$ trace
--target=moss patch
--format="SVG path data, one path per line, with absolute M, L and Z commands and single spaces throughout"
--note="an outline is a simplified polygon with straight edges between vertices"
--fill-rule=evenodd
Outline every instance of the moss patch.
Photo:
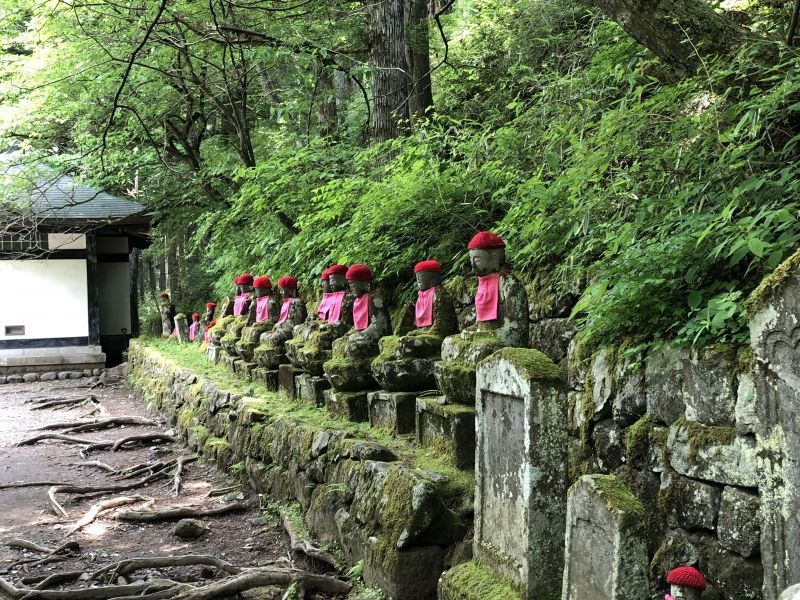
M 470 561 L 457 566 L 443 574 L 441 583 L 445 596 L 449 600 L 521 600 L 521 596 L 510 583 L 500 578 L 476 561 Z
M 648 414 L 638 420 L 625 431 L 625 439 L 626 455 L 629 461 L 640 460 L 648 460 L 651 441 L 651 434 L 655 419 L 653 415 Z
M 710 446 L 718 445 L 722 446 L 729 445 L 735 440 L 737 434 L 735 428 L 720 426 L 708 426 L 695 422 L 689 421 L 683 416 L 677 420 L 673 426 L 686 430 L 689 448 L 688 457 L 690 461 L 696 460 L 701 450 Z
M 563 383 L 565 379 L 563 372 L 553 361 L 540 351 L 534 349 L 505 347 L 499 350 L 490 357 L 483 360 L 480 364 L 491 359 L 499 359 L 506 360 L 524 373 L 527 378 L 539 381 L 547 381 Z
M 800 267 L 800 251 L 797 251 L 777 267 L 771 274 L 764 278 L 756 289 L 752 293 L 745 303 L 745 310 L 747 315 L 751 317 L 769 301 L 775 292 L 779 290 L 793 275 L 797 268 Z
M 615 475 L 599 475 L 594 478 L 595 488 L 598 492 L 605 502 L 609 510 L 622 512 L 623 516 L 623 522 L 629 525 L 633 525 L 637 523 L 641 523 L 646 514 L 645 510 L 641 503 L 625 485 Z

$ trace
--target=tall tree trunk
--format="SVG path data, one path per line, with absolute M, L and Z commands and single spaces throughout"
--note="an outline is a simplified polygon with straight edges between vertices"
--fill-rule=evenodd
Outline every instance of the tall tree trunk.
M 408 109 L 408 77 L 405 52 L 404 17 L 404 0 L 366 0 L 369 31 L 369 58 L 371 70 L 371 91 L 373 96 L 372 125 L 371 123 L 373 141 L 381 142 L 404 135 L 407 131 Z
M 614 20 L 631 36 L 671 66 L 687 72 L 694 72 L 705 58 L 714 55 L 726 55 L 738 48 L 744 40 L 756 38 L 753 34 L 738 25 L 702 0 L 604 0 L 589 0 Z
M 166 270 L 167 284 L 171 292 L 171 299 L 175 304 L 179 298 L 180 293 L 179 288 L 180 282 L 179 271 L 177 261 L 177 244 L 171 240 L 165 237 Z
M 131 329 L 129 333 L 131 337 L 138 337 L 139 333 L 139 322 L 138 305 L 141 294 L 141 285 L 142 275 L 140 267 L 140 256 L 141 250 L 138 248 L 133 248 L 129 256 L 130 295 L 130 311 Z M 140 290 L 137 294 L 137 286 Z
M 157 290 L 158 286 L 156 285 L 157 279 L 155 264 L 152 258 L 147 258 L 147 266 L 148 282 L 150 295 L 153 301 L 157 301 Z
M 143 267 L 141 259 L 141 250 L 136 248 L 133 249 L 138 251 L 136 257 L 137 281 L 136 283 L 138 295 L 138 299 L 143 302 L 145 298 L 145 270 Z
M 330 70 L 319 61 L 314 60 L 314 72 L 316 79 L 317 122 L 320 127 L 320 132 L 322 136 L 330 136 L 335 134 L 338 126 L 336 96 L 336 92 Z
M 433 105 L 433 101 L 430 70 L 430 65 L 428 9 L 428 0 L 405 0 L 404 16 L 405 20 L 406 56 L 410 83 L 409 90 L 409 114 L 412 120 L 424 118 Z

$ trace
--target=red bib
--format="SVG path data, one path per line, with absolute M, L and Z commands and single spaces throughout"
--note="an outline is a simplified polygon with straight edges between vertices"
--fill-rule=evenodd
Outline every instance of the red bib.
M 478 288 L 475 297 L 476 317 L 477 321 L 491 321 L 498 319 L 499 288 L 500 273 L 493 273 L 479 278 Z
M 268 312 L 269 306 L 270 296 L 264 296 L 256 298 L 256 322 L 262 322 L 268 320 L 269 316 Z
M 361 330 L 366 329 L 369 324 L 369 294 L 365 293 L 355 299 L 353 307 L 353 314 L 354 326 L 356 330 Z
M 341 291 L 337 292 L 332 292 L 329 294 L 330 298 L 327 315 L 327 322 L 332 323 L 339 321 L 341 316 L 341 306 L 346 293 L 345 291 Z
M 435 299 L 436 286 L 420 292 L 419 290 L 415 308 L 415 318 L 414 323 L 416 327 L 427 327 L 433 325 L 433 306 Z
M 290 309 L 291 303 L 293 299 L 292 297 L 287 297 L 289 298 L 284 298 L 281 307 L 280 313 L 280 317 L 278 323 L 282 323 L 288 318 Z
M 235 316 L 240 316 L 243 314 L 246 303 L 248 299 L 248 294 L 241 294 L 237 295 L 234 303 L 233 314 Z

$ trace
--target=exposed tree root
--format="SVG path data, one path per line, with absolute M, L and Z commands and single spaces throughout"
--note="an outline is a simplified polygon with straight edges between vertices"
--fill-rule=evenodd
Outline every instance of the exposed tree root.
M 124 496 L 101 501 L 93 505 L 86 514 L 69 529 L 65 537 L 67 537 L 80 529 L 93 522 L 99 513 L 105 510 L 133 503 L 148 500 L 144 496 L 138 495 L 133 496 Z
M 86 462 L 75 463 L 71 466 L 82 467 L 94 467 L 107 472 L 111 474 L 117 474 L 120 470 L 100 461 L 84 461 Z
M 63 482 L 43 481 L 37 481 L 35 482 L 20 482 L 5 484 L 0 484 L 0 490 L 11 489 L 16 489 L 32 487 L 44 487 L 58 485 L 63 485 Z
M 252 507 L 251 504 L 240 502 L 233 502 L 214 508 L 208 508 L 178 507 L 155 511 L 145 511 L 127 510 L 118 512 L 114 515 L 114 519 L 126 521 L 143 522 L 152 522 L 176 520 L 187 518 L 199 518 L 209 516 L 214 516 L 234 512 L 243 511 Z
M 31 408 L 30 410 L 41 410 L 80 404 L 87 402 L 98 402 L 95 396 L 91 395 L 85 397 L 61 399 L 51 399 L 48 401 L 44 401 Z
M 20 538 L 13 538 L 2 543 L 3 546 L 26 549 L 34 552 L 45 553 L 52 553 L 51 549 Z
M 84 421 L 76 421 L 56 423 L 47 425 L 37 428 L 37 430 L 52 430 L 63 429 L 67 433 L 78 433 L 92 431 L 120 425 L 128 425 L 151 426 L 158 425 L 153 420 L 138 416 L 121 416 L 117 417 L 99 418 L 88 422 Z
M 224 495 L 228 493 L 233 492 L 239 490 L 242 486 L 239 484 L 230 486 L 222 488 L 213 489 L 208 492 L 205 497 L 208 498 Z
M 240 574 L 175 596 L 173 600 L 211 600 L 236 594 L 250 589 L 272 585 L 281 585 L 286 586 L 295 584 L 301 592 L 312 590 L 330 593 L 348 593 L 352 586 L 348 583 L 332 577 L 312 574 L 301 570 L 270 567 L 247 569 Z
M 40 434 L 30 438 L 21 441 L 16 444 L 17 447 L 23 446 L 32 445 L 44 440 L 59 440 L 74 444 L 85 445 L 92 445 L 107 444 L 107 446 L 111 446 L 113 442 L 107 442 L 65 435 L 63 434 L 50 433 L 48 434 Z
M 182 478 L 181 478 L 184 465 L 197 459 L 194 457 L 178 457 L 176 465 L 176 470 L 173 481 L 173 495 L 177 497 L 179 495 L 182 482 Z
M 65 559 L 57 555 L 64 553 L 81 551 L 78 543 L 73 541 L 64 543 L 52 550 L 29 541 L 21 539 L 13 539 L 4 543 L 10 547 L 19 547 L 46 554 L 41 559 L 25 558 L 15 561 L 11 566 L 25 565 L 25 568 L 29 568 L 63 560 Z
M 56 573 L 52 574 L 43 578 L 35 585 L 34 589 L 39 590 L 43 590 L 53 586 L 74 581 L 78 579 L 85 571 L 81 570 L 75 571 Z M 29 583 L 26 579 L 22 579 L 23 583 Z
M 104 567 L 96 571 L 91 575 L 91 579 L 98 580 L 114 581 L 120 576 L 125 576 L 138 570 L 147 569 L 202 565 L 215 567 L 230 574 L 239 574 L 243 569 L 228 562 L 212 556 L 202 555 L 184 555 L 179 556 L 136 558 L 120 561 Z
M 117 451 L 124 445 L 133 442 L 167 442 L 171 443 L 176 441 L 174 436 L 162 433 L 155 433 L 153 434 L 145 434 L 129 436 L 125 438 L 116 441 L 111 448 L 111 451 Z
M 300 536 L 288 517 L 285 514 L 282 519 L 283 526 L 289 535 L 290 539 L 291 550 L 301 553 L 311 558 L 325 563 L 338 570 L 338 565 L 334 557 L 330 554 L 321 550 Z

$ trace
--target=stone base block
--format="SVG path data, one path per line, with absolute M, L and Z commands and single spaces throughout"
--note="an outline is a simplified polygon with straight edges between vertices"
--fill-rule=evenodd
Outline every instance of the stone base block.
M 464 405 L 452 404 L 441 404 L 442 397 L 421 397 L 416 399 L 416 429 L 418 442 L 422 445 L 441 448 L 453 455 L 454 464 L 457 468 L 470 469 L 474 467 L 475 455 L 475 409 Z
M 437 583 L 443 568 L 444 550 L 437 546 L 425 546 L 415 547 L 405 550 L 397 550 L 394 545 L 379 537 L 368 545 L 364 561 L 363 579 L 367 585 L 380 587 L 394 600 L 435 600 L 437 595 Z
M 307 373 L 303 373 L 295 377 L 295 387 L 298 399 L 312 404 L 318 407 L 325 406 L 324 392 L 331 387 L 329 382 L 323 377 L 311 375 Z
M 253 379 L 253 371 L 257 365 L 252 362 L 248 362 L 244 360 L 237 360 L 234 364 L 234 368 L 237 375 L 242 378 L 249 381 Z
M 324 391 L 325 403 L 328 412 L 331 417 L 356 422 L 366 422 L 369 420 L 368 415 L 367 391 L 350 392 L 329 390 Z
M 371 427 L 384 427 L 397 434 L 411 433 L 415 431 L 416 403 L 416 394 L 412 392 L 394 392 L 380 391 L 367 394 L 369 420 Z
M 262 383 L 269 391 L 277 391 L 278 387 L 278 370 L 269 370 L 262 367 L 258 367 L 253 370 L 253 380 Z
M 295 378 L 303 372 L 290 364 L 282 364 L 278 366 L 278 391 L 286 394 L 290 398 L 295 398 L 296 395 Z
M 438 600 L 521 600 L 519 593 L 506 581 L 476 562 L 472 561 L 457 566 L 443 573 L 438 583 Z
M 206 349 L 207 354 L 208 358 L 211 362 L 215 363 L 219 362 L 221 355 L 224 352 L 220 346 L 209 345 Z
M 434 368 L 435 377 L 438 389 L 445 395 L 449 403 L 475 406 L 476 368 L 456 361 L 444 360 L 435 363 Z
M 235 346 L 236 352 L 240 357 L 249 362 L 254 361 L 254 351 L 257 346 L 257 342 L 248 342 L 241 339 Z
M 371 359 L 349 360 L 338 358 L 324 363 L 325 375 L 335 389 L 345 391 L 357 391 L 373 389 L 377 388 L 377 384 L 372 375 L 370 367 Z
M 225 353 L 225 355 L 221 357 L 221 361 L 225 368 L 231 372 L 236 374 L 236 363 L 242 360 L 237 357 Z
M 254 351 L 254 357 L 257 363 L 262 366 L 269 369 L 277 369 L 279 365 L 287 363 L 287 359 L 283 347 L 266 346 L 262 344 L 257 347 Z
M 434 375 L 434 358 L 409 358 L 384 360 L 380 358 L 372 362 L 372 373 L 381 388 L 392 391 L 421 391 L 435 389 L 437 384 Z

